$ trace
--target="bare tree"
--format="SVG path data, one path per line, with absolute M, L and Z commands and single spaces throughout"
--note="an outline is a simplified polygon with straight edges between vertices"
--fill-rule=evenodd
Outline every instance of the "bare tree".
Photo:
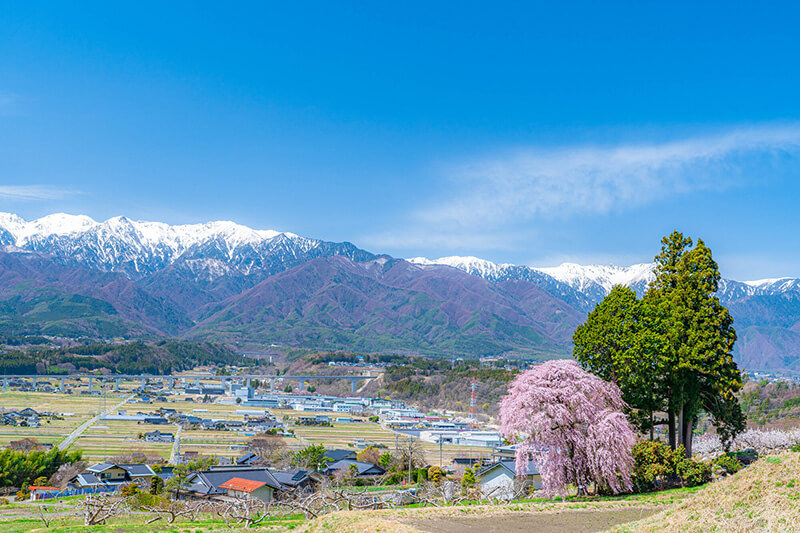
M 194 502 L 188 503 L 178 500 L 166 500 L 158 505 L 148 506 L 142 506 L 141 509 L 155 515 L 146 522 L 148 524 L 155 522 L 161 519 L 166 519 L 167 523 L 171 524 L 179 517 L 185 516 L 195 520 L 200 511 L 201 507 Z
M 265 433 L 261 433 L 252 438 L 248 444 L 250 451 L 257 455 L 267 463 L 272 463 L 284 456 L 286 451 L 286 446 L 283 437 L 277 435 L 273 435 Z
M 77 461 L 79 462 L 65 464 L 61 465 L 56 472 L 51 475 L 48 482 L 51 485 L 61 489 L 65 488 L 68 482 L 86 468 L 87 464 L 85 461 Z
M 89 494 L 83 501 L 83 511 L 84 525 L 88 526 L 91 525 L 105 524 L 107 520 L 122 511 L 125 506 L 126 501 L 122 498 L 114 498 L 103 495 L 93 495 Z

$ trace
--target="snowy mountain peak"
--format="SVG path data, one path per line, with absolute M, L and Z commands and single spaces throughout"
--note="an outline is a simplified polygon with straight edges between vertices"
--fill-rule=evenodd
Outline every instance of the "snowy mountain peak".
M 0 228 L 6 229 L 14 238 L 17 245 L 22 245 L 33 236 L 65 235 L 84 231 L 97 225 L 95 221 L 88 216 L 59 213 L 51 214 L 28 222 L 16 215 L 8 213 L 0 213 Z
M 504 268 L 513 265 L 505 264 L 497 264 L 490 261 L 471 256 L 450 256 L 432 260 L 422 257 L 411 258 L 407 261 L 417 264 L 424 265 L 444 265 L 453 267 L 462 270 L 471 274 L 478 275 L 486 278 L 496 276 L 498 272 Z
M 76 261 L 103 271 L 122 271 L 133 277 L 150 274 L 180 261 L 199 278 L 210 279 L 229 272 L 242 274 L 269 269 L 280 269 L 282 265 L 296 262 L 310 254 L 329 255 L 337 252 L 347 255 L 363 252 L 346 243 L 339 244 L 304 238 L 292 233 L 284 233 L 272 230 L 257 230 L 229 221 L 215 221 L 197 224 L 171 225 L 162 222 L 138 221 L 122 216 L 113 217 L 103 222 L 97 222 L 87 216 L 59 213 L 46 216 L 29 222 L 14 214 L 0 212 L 0 245 L 31 251 L 40 252 L 68 261 Z
M 573 263 L 564 263 L 556 267 L 535 268 L 539 271 L 549 275 L 558 280 L 571 286 L 577 290 L 583 291 L 593 284 L 599 285 L 608 293 L 615 285 L 634 286 L 641 284 L 648 285 L 654 278 L 654 263 L 644 263 L 623 267 L 607 265 L 581 265 Z

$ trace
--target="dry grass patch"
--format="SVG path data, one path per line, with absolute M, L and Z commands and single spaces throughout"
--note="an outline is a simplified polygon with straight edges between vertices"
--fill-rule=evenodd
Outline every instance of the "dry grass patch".
M 563 516 L 568 525 L 570 517 L 580 518 L 585 522 L 586 515 L 602 514 L 604 518 L 612 520 L 609 526 L 622 520 L 613 521 L 615 514 L 634 517 L 626 520 L 634 520 L 649 512 L 653 512 L 674 500 L 674 495 L 659 497 L 588 501 L 553 501 L 496 505 L 477 505 L 396 509 L 392 510 L 338 512 L 320 517 L 305 524 L 300 531 L 312 533 L 327 531 L 334 531 L 338 533 L 375 532 L 421 532 L 447 530 L 487 530 L 487 525 L 504 520 L 504 527 L 517 524 L 526 531 L 540 522 L 544 523 L 559 522 L 552 517 Z M 641 511 L 638 515 L 630 513 Z
M 787 452 L 782 454 L 763 458 L 753 465 L 726 479 L 706 486 L 691 497 L 651 517 L 616 529 L 617 532 L 747 532 L 757 531 L 786 532 L 800 532 L 800 453 Z

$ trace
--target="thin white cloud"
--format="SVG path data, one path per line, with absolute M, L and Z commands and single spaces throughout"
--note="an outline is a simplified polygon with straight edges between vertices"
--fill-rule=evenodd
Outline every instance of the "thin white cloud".
M 452 192 L 448 198 L 433 199 L 409 212 L 404 229 L 362 236 L 360 243 L 379 249 L 390 248 L 399 253 L 444 255 L 451 253 L 471 255 L 487 251 L 531 249 L 535 247 L 544 224 L 577 216 L 619 212 L 699 191 L 715 192 L 738 186 L 757 186 L 800 166 L 800 123 L 743 128 L 723 133 L 656 144 L 627 144 L 612 146 L 572 146 L 548 150 L 528 149 L 451 166 L 447 170 Z
M 747 181 L 775 164 L 784 164 L 800 151 L 800 125 L 788 125 L 745 129 L 709 137 L 695 138 L 662 144 L 563 148 L 550 151 L 522 150 L 508 156 L 478 161 L 452 169 L 451 176 L 456 194 L 451 198 L 417 212 L 417 220 L 457 227 L 500 225 L 513 221 L 567 217 L 578 214 L 600 214 L 646 204 L 667 197 L 703 190 L 721 190 Z
M 63 198 L 74 195 L 74 191 L 42 185 L 0 185 L 0 199 L 15 200 L 54 200 Z

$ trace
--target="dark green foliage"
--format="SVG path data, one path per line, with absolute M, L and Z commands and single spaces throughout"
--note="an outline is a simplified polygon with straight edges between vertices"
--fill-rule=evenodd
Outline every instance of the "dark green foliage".
M 40 476 L 49 477 L 62 465 L 76 462 L 81 459 L 81 451 L 60 451 L 55 448 L 48 451 L 34 451 L 26 452 L 7 449 L 0 451 L 0 487 L 20 487 L 33 481 Z
M 24 350 L 8 350 L 0 354 L 0 371 L 7 374 L 23 374 L 46 373 L 61 374 L 66 371 L 56 366 L 70 364 L 79 369 L 93 370 L 106 368 L 117 373 L 132 374 L 165 374 L 193 368 L 200 365 L 217 364 L 225 365 L 234 364 L 241 366 L 252 365 L 254 361 L 243 357 L 222 346 L 211 343 L 201 343 L 173 340 L 163 340 L 153 344 L 138 342 L 119 344 L 94 344 L 65 348 L 31 348 Z
M 736 473 L 743 468 L 743 464 L 739 461 L 737 457 L 731 454 L 725 454 L 715 459 L 714 464 L 726 470 L 727 473 L 732 475 Z
M 302 468 L 317 470 L 321 470 L 325 468 L 330 460 L 329 458 L 325 457 L 325 447 L 321 445 L 310 445 L 296 452 L 291 461 L 292 465 Z
M 692 487 L 704 484 L 711 481 L 712 473 L 711 463 L 696 460 L 689 458 L 684 458 L 677 466 L 676 470 L 677 474 L 682 480 L 683 486 Z
M 692 249 L 692 241 L 676 231 L 662 240 L 662 251 L 656 258 L 656 278 L 640 301 L 630 289 L 616 287 L 595 309 L 574 335 L 574 356 L 584 367 L 606 379 L 614 381 L 620 386 L 625 399 L 634 410 L 633 417 L 643 430 L 659 424 L 667 424 L 672 449 L 682 446 L 691 457 L 693 430 L 702 411 L 708 412 L 725 445 L 744 428 L 744 416 L 735 394 L 742 387 L 742 377 L 732 355 L 736 336 L 731 315 L 715 295 L 720 279 L 719 268 L 701 239 Z M 654 420 L 654 412 L 667 412 L 667 420 Z
M 164 480 L 158 476 L 154 476 L 151 481 L 149 489 L 150 494 L 156 495 L 162 493 L 164 490 L 164 485 L 165 487 Z

